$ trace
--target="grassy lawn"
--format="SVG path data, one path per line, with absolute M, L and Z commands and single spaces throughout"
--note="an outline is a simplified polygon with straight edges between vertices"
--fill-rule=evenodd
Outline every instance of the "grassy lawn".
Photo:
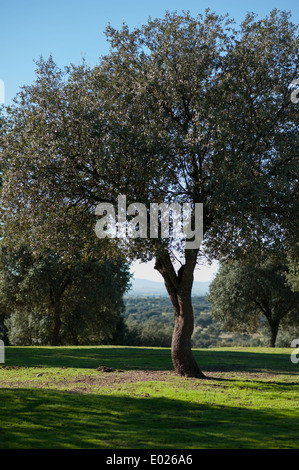
M 206 380 L 181 378 L 173 374 L 169 348 L 145 348 L 108 346 L 104 347 L 6 347 L 6 364 L 0 368 L 0 448 L 35 448 L 164 449 L 235 449 L 242 448 L 259 449 L 294 449 L 299 447 L 299 364 L 293 364 L 290 359 L 291 349 L 245 348 L 226 348 L 195 350 L 196 359 L 207 376 Z M 97 369 L 100 365 L 113 369 L 110 373 Z

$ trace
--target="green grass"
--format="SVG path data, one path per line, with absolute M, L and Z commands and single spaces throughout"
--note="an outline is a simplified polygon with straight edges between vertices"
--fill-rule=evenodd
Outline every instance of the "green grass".
M 240 448 L 261 449 L 298 449 L 299 427 L 299 365 L 291 362 L 289 349 L 247 348 L 226 348 L 195 350 L 194 354 L 202 369 L 208 376 L 207 380 L 181 378 L 173 374 L 169 348 L 136 348 L 108 346 L 104 347 L 7 347 L 5 367 L 0 368 L 0 448 L 36 448 L 173 449 L 236 449 Z M 109 373 L 96 371 L 100 365 L 123 370 Z

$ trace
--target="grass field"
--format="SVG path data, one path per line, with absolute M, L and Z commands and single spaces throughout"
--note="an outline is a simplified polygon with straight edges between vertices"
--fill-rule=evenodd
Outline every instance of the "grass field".
M 299 449 L 299 364 L 293 364 L 290 359 L 291 349 L 243 348 L 226 348 L 195 350 L 194 354 L 201 368 L 208 377 L 204 380 L 178 377 L 173 373 L 169 349 L 165 348 L 103 347 L 6 347 L 6 363 L 0 369 L 0 449 L 30 448 L 35 449 L 47 448 L 150 449 Z M 100 365 L 114 369 L 109 372 L 97 369 Z

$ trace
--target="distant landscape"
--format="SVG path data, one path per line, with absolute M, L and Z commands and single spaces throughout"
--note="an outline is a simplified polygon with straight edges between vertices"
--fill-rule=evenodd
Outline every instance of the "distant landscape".
M 134 294 L 127 295 L 124 300 L 125 309 L 124 313 L 125 327 L 125 344 L 133 346 L 141 346 L 170 347 L 174 324 L 174 317 L 172 304 L 168 296 L 158 293 L 158 285 L 156 291 L 150 289 L 152 281 L 144 281 L 144 287 L 148 282 L 149 291 L 142 290 L 143 282 L 139 283 L 140 291 L 133 289 Z M 264 339 L 262 335 L 256 334 L 251 335 L 225 331 L 220 322 L 215 320 L 212 315 L 212 309 L 210 304 L 207 299 L 207 295 L 193 295 L 194 331 L 192 337 L 192 346 L 198 348 L 205 348 L 229 346 L 240 346 L 251 347 L 264 345 Z
M 143 279 L 132 279 L 132 287 L 127 294 L 127 296 L 168 296 L 164 283 L 165 282 L 160 282 Z M 193 285 L 192 294 L 194 296 L 203 296 L 207 295 L 210 283 L 209 281 L 206 282 L 194 281 Z

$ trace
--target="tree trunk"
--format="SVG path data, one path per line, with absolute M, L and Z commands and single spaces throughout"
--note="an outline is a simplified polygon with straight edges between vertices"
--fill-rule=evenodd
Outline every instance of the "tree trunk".
M 175 372 L 182 376 L 204 378 L 204 374 L 200 370 L 191 351 L 191 337 L 193 332 L 194 326 L 193 308 L 190 294 L 183 299 L 179 296 L 177 297 L 179 309 L 175 308 L 175 322 L 172 340 L 171 352 L 172 356 L 172 360 Z
M 270 330 L 271 334 L 270 335 L 270 347 L 272 347 L 274 348 L 276 344 L 276 341 L 278 332 L 279 324 L 275 322 L 269 322 L 270 326 Z
M 58 344 L 59 334 L 62 322 L 61 321 L 60 315 L 61 313 L 60 301 L 58 300 L 56 300 L 54 304 L 54 326 L 51 341 L 51 346 L 57 346 Z
M 71 270 L 68 266 L 63 272 L 59 283 L 54 282 L 50 282 L 49 287 L 49 296 L 50 306 L 52 307 L 54 316 L 54 326 L 51 341 L 51 346 L 57 346 L 58 344 L 60 329 L 62 324 L 61 319 L 61 299 L 66 288 L 70 281 L 71 277 Z
M 163 257 L 159 257 L 154 268 L 160 272 L 164 279 L 165 285 L 171 300 L 174 310 L 175 325 L 173 333 L 171 350 L 173 366 L 176 373 L 182 376 L 188 377 L 205 378 L 205 376 L 200 370 L 192 353 L 191 346 L 191 337 L 193 332 L 194 326 L 193 308 L 192 306 L 191 293 L 193 281 L 193 274 L 195 263 L 187 263 L 180 268 L 178 274 L 176 274 L 168 254 L 164 254 Z

